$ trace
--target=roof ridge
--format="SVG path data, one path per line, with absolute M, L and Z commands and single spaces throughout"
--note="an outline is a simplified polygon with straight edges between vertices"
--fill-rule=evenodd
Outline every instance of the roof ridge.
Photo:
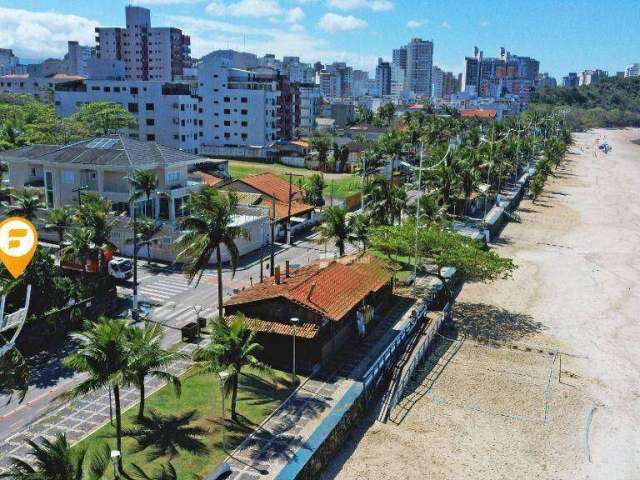
M 120 141 L 130 166 L 132 168 L 135 170 L 135 166 L 134 166 L 126 145 L 121 134 L 119 133 L 118 132 L 117 136 Z

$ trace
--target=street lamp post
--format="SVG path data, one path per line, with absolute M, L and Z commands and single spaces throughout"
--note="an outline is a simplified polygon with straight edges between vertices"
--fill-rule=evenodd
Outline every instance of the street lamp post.
M 85 185 L 81 186 L 72 190 L 73 193 L 77 193 L 78 195 L 78 205 L 79 209 L 82 205 L 81 194 L 81 192 L 89 189 L 89 186 Z
M 225 398 L 226 394 L 225 383 L 228 377 L 229 377 L 229 373 L 225 371 L 222 371 L 218 373 L 220 379 L 221 385 L 221 394 L 222 416 L 222 448 L 226 453 L 226 427 Z
M 295 384 L 297 383 L 296 370 L 296 326 L 300 323 L 300 319 L 296 317 L 292 317 L 290 320 L 292 324 L 293 328 L 293 344 L 292 367 L 292 383 Z
M 117 450 L 111 450 L 110 454 L 111 462 L 113 467 L 114 479 L 118 480 L 117 468 L 117 464 L 118 460 L 121 455 L 121 452 Z

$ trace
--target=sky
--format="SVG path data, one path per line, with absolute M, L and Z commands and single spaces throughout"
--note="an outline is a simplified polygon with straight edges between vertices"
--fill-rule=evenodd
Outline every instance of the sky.
M 637 0 L 429 0 L 110 0 L 0 0 L 0 48 L 12 48 L 21 59 L 32 61 L 65 55 L 67 39 L 93 46 L 95 26 L 124 26 L 124 6 L 130 4 L 150 7 L 152 26 L 176 26 L 191 36 L 193 56 L 198 57 L 217 49 L 231 48 L 260 54 L 272 53 L 279 57 L 286 55 L 300 56 L 303 61 L 345 61 L 354 67 L 373 72 L 379 56 L 390 60 L 392 49 L 405 44 L 414 36 L 434 41 L 434 64 L 456 73 L 462 72 L 465 55 L 470 55 L 476 45 L 488 56 L 495 56 L 502 45 L 512 53 L 541 60 L 541 70 L 559 78 L 568 72 L 600 67 L 611 72 L 622 71 L 628 64 L 640 62 L 640 7 Z

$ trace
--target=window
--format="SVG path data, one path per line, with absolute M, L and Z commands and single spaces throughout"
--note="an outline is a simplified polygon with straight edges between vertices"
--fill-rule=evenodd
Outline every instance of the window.
M 130 87 L 130 93 L 133 95 L 137 95 L 138 93 L 138 88 L 136 87 Z
M 154 103 L 146 103 L 145 107 L 146 109 L 146 111 L 154 111 Z
M 64 184 L 66 184 L 71 185 L 75 183 L 75 176 L 74 171 L 70 170 L 64 170 L 62 176 L 62 180 Z
M 114 91 L 115 93 L 119 93 L 120 91 L 120 87 L 114 87 Z
M 226 103 L 230 102 L 230 97 L 224 97 L 224 102 L 226 102 Z
M 146 137 L 147 141 L 155 141 L 155 134 L 147 134 Z
M 155 120 L 152 118 L 147 118 L 146 121 L 146 125 L 150 126 L 154 126 L 155 124 Z
M 227 139 L 231 138 L 230 137 L 230 133 L 229 132 L 225 132 L 224 134 L 224 138 Z
M 231 125 L 230 121 L 224 121 L 224 126 L 229 126 Z
M 138 113 L 139 109 L 138 108 L 138 104 L 136 103 L 128 103 L 128 111 L 131 113 Z
M 46 208 L 53 208 L 54 206 L 53 178 L 53 173 L 49 171 L 45 173 L 45 192 Z
M 99 91 L 100 89 L 100 87 L 98 86 L 92 86 L 91 89 L 93 91 Z
M 172 184 L 177 183 L 180 181 L 181 177 L 181 173 L 178 169 L 174 171 L 167 171 L 166 174 L 166 183 L 168 184 Z
M 241 110 L 241 115 L 246 115 L 248 114 L 248 110 L 244 109 Z
M 242 140 L 245 140 L 246 141 L 248 137 L 249 136 L 245 133 L 242 133 L 241 136 Z
M 36 176 L 36 170 L 35 168 L 31 168 L 31 176 L 34 177 Z
M 231 113 L 230 109 L 224 109 L 224 114 L 229 114 Z
M 248 101 L 247 97 L 242 97 L 241 99 L 241 103 L 247 103 Z
M 104 92 L 110 92 L 111 90 L 111 88 L 107 86 L 106 85 L 103 89 Z
M 248 122 L 246 121 L 242 121 L 241 124 L 242 127 L 246 127 L 248 126 Z

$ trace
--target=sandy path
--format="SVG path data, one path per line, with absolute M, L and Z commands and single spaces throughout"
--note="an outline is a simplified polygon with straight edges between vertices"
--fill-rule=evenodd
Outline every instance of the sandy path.
M 547 185 L 541 199 L 535 204 L 525 200 L 521 206 L 522 223 L 508 224 L 496 249 L 515 260 L 519 267 L 513 278 L 490 285 L 466 284 L 459 299 L 457 321 L 461 331 L 469 334 L 464 343 L 452 342 L 443 346 L 445 353 L 432 359 L 434 364 L 415 385 L 415 392 L 406 399 L 407 412 L 400 424 L 365 422 L 350 443 L 328 469 L 325 478 L 350 479 L 370 478 L 489 479 L 525 478 L 554 479 L 640 479 L 640 240 L 640 146 L 630 142 L 640 137 L 640 129 L 595 131 L 578 135 L 565 167 Z M 594 141 L 605 136 L 614 149 L 609 155 L 594 154 Z M 558 382 L 559 357 L 555 362 L 548 352 L 557 350 L 586 358 L 562 354 L 563 378 Z M 554 375 L 549 385 L 548 418 L 544 423 L 545 387 L 550 367 Z M 485 347 L 487 340 L 520 345 L 520 349 Z M 541 353 L 521 351 L 524 344 L 541 346 Z M 450 356 L 451 360 L 439 376 L 435 375 Z M 481 335 L 479 344 L 472 336 Z

